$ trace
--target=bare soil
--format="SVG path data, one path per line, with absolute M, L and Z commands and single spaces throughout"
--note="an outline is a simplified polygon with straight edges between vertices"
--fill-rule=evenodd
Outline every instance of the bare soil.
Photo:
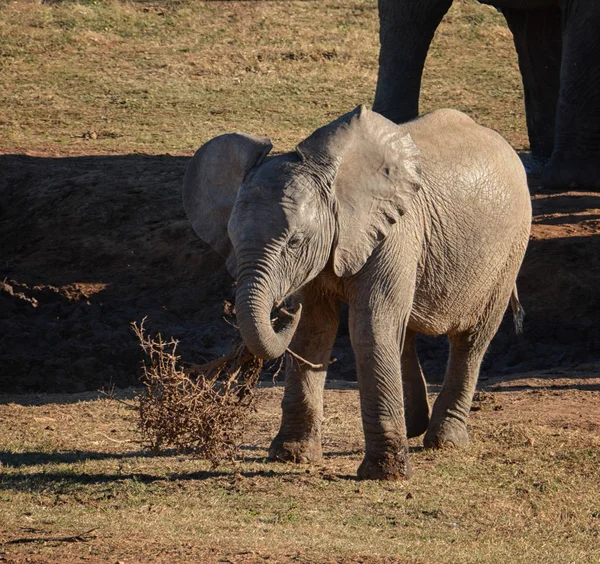
M 487 379 L 477 392 L 469 422 L 471 443 L 467 448 L 438 451 L 423 450 L 420 438 L 409 441 L 415 472 L 411 481 L 390 483 L 356 480 L 356 469 L 364 453 L 357 384 L 345 381 L 330 381 L 325 392 L 324 459 L 312 465 L 266 463 L 267 448 L 279 424 L 282 387 L 263 383 L 258 390 L 257 412 L 251 417 L 238 460 L 213 469 L 208 462 L 170 452 L 158 457 L 139 447 L 134 414 L 118 402 L 91 392 L 72 394 L 0 395 L 0 562 L 116 562 L 349 563 L 530 563 L 596 563 L 600 557 L 600 509 L 597 491 L 600 448 L 600 363 L 548 370 Z M 131 398 L 130 392 L 118 392 L 119 399 Z M 432 401 L 439 386 L 430 387 Z
M 148 329 L 180 340 L 183 359 L 195 363 L 227 351 L 235 332 L 222 318 L 223 301 L 233 300 L 235 287 L 220 258 L 195 236 L 182 211 L 180 190 L 187 157 L 166 155 L 87 156 L 58 158 L 0 154 L 0 234 L 2 257 L 0 264 L 0 390 L 20 392 L 94 390 L 111 385 L 124 386 L 136 384 L 141 353 L 129 324 L 148 316 Z M 531 241 L 519 279 L 520 298 L 527 313 L 523 336 L 515 336 L 509 313 L 485 360 L 483 376 L 562 366 L 572 366 L 600 359 L 600 195 L 591 192 L 542 192 L 533 195 L 534 219 Z M 438 382 L 443 372 L 446 343 L 443 339 L 424 339 L 420 347 L 426 376 Z M 331 366 L 331 377 L 354 379 L 353 359 L 344 323 L 333 355 L 339 360 Z

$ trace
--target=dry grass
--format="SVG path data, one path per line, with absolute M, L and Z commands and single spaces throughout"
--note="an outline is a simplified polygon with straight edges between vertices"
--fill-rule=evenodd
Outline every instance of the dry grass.
M 215 468 L 226 459 L 233 460 L 238 451 L 248 415 L 254 406 L 255 390 L 264 362 L 250 354 L 244 345 L 236 346 L 230 353 L 203 365 L 195 365 L 192 370 L 184 369 L 180 356 L 176 354 L 177 341 L 173 339 L 165 341 L 160 334 L 153 338 L 144 331 L 144 320 L 138 325 L 133 322 L 132 327 L 147 358 L 143 365 L 141 379 L 143 389 L 131 406 L 139 414 L 139 428 L 143 440 L 156 455 L 169 448 L 207 458 Z
M 214 135 L 237 130 L 272 137 L 278 150 L 289 149 L 316 128 L 361 103 L 372 103 L 377 72 L 378 26 L 375 0 L 343 0 L 280 2 L 201 2 L 190 0 L 155 2 L 88 1 L 42 4 L 28 0 L 0 3 L 0 151 L 54 154 L 142 153 L 189 153 Z M 456 1 L 438 31 L 427 62 L 423 84 L 422 111 L 443 107 L 457 107 L 504 134 L 518 150 L 527 146 L 520 79 L 512 39 L 501 16 L 494 9 L 469 1 Z
M 150 456 L 138 449 L 135 414 L 118 402 L 86 395 L 72 396 L 5 397 L 0 405 L 0 459 L 3 464 L 0 482 L 0 542 L 22 538 L 72 536 L 94 529 L 92 540 L 70 543 L 45 541 L 0 546 L 0 556 L 18 561 L 26 556 L 53 562 L 90 558 L 94 561 L 234 562 L 291 561 L 401 562 L 594 563 L 600 559 L 600 502 L 597 486 L 600 450 L 599 392 L 592 372 L 572 372 L 569 386 L 552 387 L 552 374 L 509 383 L 480 397 L 470 422 L 472 443 L 466 450 L 434 452 L 420 450 L 418 440 L 411 441 L 415 475 L 410 481 L 397 483 L 357 482 L 354 476 L 363 454 L 357 390 L 351 385 L 332 382 L 325 395 L 324 461 L 314 466 L 265 463 L 268 445 L 279 424 L 281 387 L 263 387 L 258 390 L 257 412 L 251 415 L 242 451 L 245 456 L 214 471 L 209 462 L 185 455 Z M 580 407 L 571 413 L 572 403 Z

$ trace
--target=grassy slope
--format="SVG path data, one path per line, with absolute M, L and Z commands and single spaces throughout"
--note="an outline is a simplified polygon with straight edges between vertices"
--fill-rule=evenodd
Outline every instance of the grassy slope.
M 280 150 L 291 147 L 318 126 L 362 103 L 372 103 L 377 69 L 377 12 L 374 0 L 328 0 L 321 2 L 183 2 L 106 2 L 41 4 L 21 1 L 0 3 L 0 151 L 60 154 L 121 153 L 188 153 L 213 135 L 238 129 L 271 136 Z M 520 81 L 511 37 L 499 13 L 471 2 L 456 2 L 437 34 L 428 62 L 423 87 L 423 111 L 448 106 L 464 110 L 480 121 L 503 132 L 517 149 L 526 146 Z

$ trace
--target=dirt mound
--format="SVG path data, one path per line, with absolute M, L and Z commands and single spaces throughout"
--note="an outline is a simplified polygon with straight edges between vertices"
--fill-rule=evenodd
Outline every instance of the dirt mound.
M 210 357 L 230 344 L 229 326 L 220 322 L 223 300 L 232 297 L 232 282 L 219 256 L 203 244 L 190 229 L 181 205 L 181 183 L 187 159 L 176 156 L 125 156 L 60 158 L 0 156 L 3 177 L 0 186 L 0 236 L 3 248 L 0 275 L 0 326 L 1 388 L 7 389 L 72 391 L 97 388 L 112 382 L 121 386 L 136 383 L 142 354 L 128 323 L 148 317 L 147 329 L 171 335 L 185 343 L 181 352 L 195 359 Z
M 182 358 L 198 362 L 224 352 L 229 347 L 234 330 L 221 319 L 223 300 L 233 300 L 234 286 L 219 256 L 198 240 L 186 220 L 181 203 L 181 184 L 187 157 L 137 155 L 57 158 L 1 155 L 0 190 L 0 389 L 15 391 L 82 391 L 112 384 L 123 386 L 136 384 L 141 353 L 128 324 L 148 316 L 147 328 L 179 339 Z M 600 359 L 600 194 L 563 192 L 534 195 L 534 222 L 532 239 L 519 282 L 521 300 L 527 312 L 524 337 L 515 337 L 508 315 L 485 360 L 486 374 L 576 364 Z M 443 371 L 445 340 L 423 339 L 420 349 L 426 376 L 438 380 Z M 354 378 L 351 350 L 344 323 L 334 353 L 339 360 L 329 368 L 334 377 Z

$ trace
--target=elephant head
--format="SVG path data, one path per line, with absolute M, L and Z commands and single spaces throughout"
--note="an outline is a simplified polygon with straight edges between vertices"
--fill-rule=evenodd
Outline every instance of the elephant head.
M 225 258 L 230 272 L 238 281 L 236 308 L 239 325 L 245 343 L 256 356 L 266 359 L 277 358 L 287 349 L 300 319 L 301 306 L 296 312 L 282 315 L 273 327 L 270 313 L 282 300 L 328 268 L 339 278 L 356 274 L 400 218 L 408 209 L 420 186 L 419 152 L 408 133 L 383 117 L 361 106 L 316 131 L 297 146 L 294 152 L 266 158 L 272 146 L 270 140 L 237 133 L 219 136 L 202 146 L 193 157 L 186 172 L 183 191 L 184 208 L 197 234 Z

